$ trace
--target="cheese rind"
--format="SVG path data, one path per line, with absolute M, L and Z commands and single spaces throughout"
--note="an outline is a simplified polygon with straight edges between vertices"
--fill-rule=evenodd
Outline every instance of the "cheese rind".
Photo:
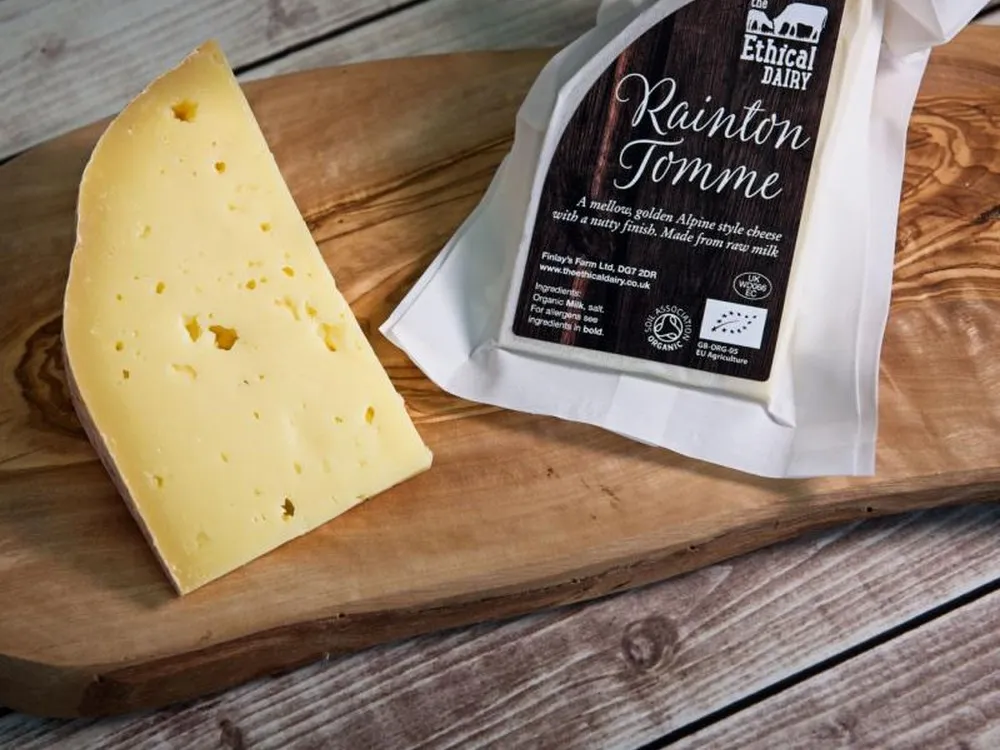
M 94 442 L 179 593 L 186 593 L 235 569 L 431 466 L 431 455 L 331 275 L 279 171 L 245 97 L 217 45 L 209 43 L 150 85 L 108 126 L 85 169 L 79 193 L 78 234 L 65 295 L 63 333 L 67 368 L 79 411 Z

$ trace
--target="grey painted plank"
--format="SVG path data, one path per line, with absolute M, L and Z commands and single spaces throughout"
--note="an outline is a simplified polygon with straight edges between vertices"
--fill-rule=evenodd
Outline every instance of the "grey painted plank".
M 0 718 L 0 746 L 88 748 L 207 747 L 241 739 L 252 748 L 370 747 L 385 748 L 515 747 L 634 748 L 706 716 L 996 578 L 1000 567 L 1000 508 L 979 506 L 921 513 L 813 535 L 657 585 L 587 605 L 390 645 L 257 682 L 182 707 L 138 716 L 99 721 L 45 721 L 14 714 Z
M 162 3 L 157 0 L 110 2 L 106 0 L 4 0 L 0 5 L 0 158 L 117 111 L 149 82 L 207 38 L 218 38 L 234 67 L 242 68 L 277 55 L 275 60 L 249 72 L 242 78 L 254 78 L 311 67 L 379 58 L 465 49 L 526 47 L 565 44 L 592 24 L 599 0 L 513 0 L 488 4 L 473 0 L 430 0 L 414 6 L 410 0 L 193 0 L 183 3 Z M 321 37 L 327 40 L 301 50 L 298 46 Z M 406 9 L 383 17 L 386 12 L 402 7 Z
M 469 0 L 430 0 L 419 5 L 399 11 L 376 24 L 360 27 L 334 39 L 313 45 L 292 55 L 249 72 L 248 78 L 265 77 L 296 70 L 345 64 L 365 60 L 483 49 L 508 49 L 565 45 L 592 27 L 595 21 L 599 0 L 508 0 L 486 3 Z
M 678 743 L 676 748 L 715 748 L 824 750 L 828 748 L 884 749 L 953 748 L 957 750 L 994 750 L 1000 746 L 1000 619 L 1000 592 L 993 593 L 844 663 Z
M 164 3 L 159 0 L 4 0 L 0 5 L 0 158 L 117 111 L 154 77 L 176 63 L 206 38 L 216 37 L 234 66 L 242 66 L 404 4 L 409 0 L 190 0 Z

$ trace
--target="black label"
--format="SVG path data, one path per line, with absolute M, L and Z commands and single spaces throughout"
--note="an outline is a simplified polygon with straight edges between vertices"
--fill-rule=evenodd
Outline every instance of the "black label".
M 817 3 L 776 0 L 695 0 L 642 35 L 608 67 L 585 97 L 563 132 L 544 182 L 513 325 L 518 336 L 672 364 L 759 381 L 769 377 L 845 0 Z

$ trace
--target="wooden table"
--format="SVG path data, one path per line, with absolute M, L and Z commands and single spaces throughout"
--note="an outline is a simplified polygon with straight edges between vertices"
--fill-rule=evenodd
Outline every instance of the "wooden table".
M 0 710 L 0 747 L 346 747 L 741 747 L 1000 747 L 1000 507 L 967 506 L 858 524 L 807 537 L 654 586 L 589 604 L 394 644 L 267 678 L 207 699 L 153 713 L 96 721 L 48 721 Z M 467 49 L 527 47 L 565 43 L 590 25 L 598 0 L 507 0 L 490 4 L 468 0 L 195 0 L 167 5 L 156 0 L 0 0 L 0 159 L 116 110 L 147 81 L 210 35 L 219 38 L 243 79 L 355 60 Z

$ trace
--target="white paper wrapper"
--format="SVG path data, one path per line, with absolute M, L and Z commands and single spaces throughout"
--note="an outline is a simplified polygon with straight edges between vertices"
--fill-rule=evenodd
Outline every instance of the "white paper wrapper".
M 761 385 L 670 366 L 663 375 L 611 366 L 599 356 L 566 358 L 510 335 L 511 302 L 544 177 L 559 136 L 597 77 L 639 36 L 692 0 L 608 0 L 600 6 L 597 26 L 556 55 L 538 77 L 518 113 L 515 142 L 482 201 L 381 329 L 431 380 L 450 393 L 469 400 L 591 424 L 693 457 L 758 475 L 780 477 L 871 474 L 875 467 L 878 362 L 888 309 L 907 124 L 931 46 L 951 39 L 985 4 L 985 0 L 848 0 L 838 47 L 839 64 L 832 73 L 795 256 L 777 352 L 769 381 Z

